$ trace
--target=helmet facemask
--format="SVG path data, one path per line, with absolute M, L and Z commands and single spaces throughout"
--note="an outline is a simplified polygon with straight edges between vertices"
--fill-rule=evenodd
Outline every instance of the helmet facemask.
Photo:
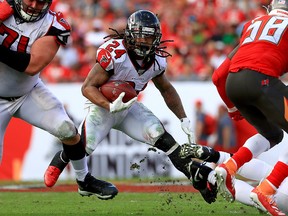
M 139 58 L 143 59 L 150 55 L 155 54 L 155 49 L 159 46 L 162 34 L 161 33 L 160 23 L 157 17 L 151 12 L 142 10 L 136 12 L 129 17 L 127 25 L 125 30 L 125 34 L 124 38 L 128 49 L 134 52 Z
M 43 5 L 42 9 L 37 9 L 30 7 L 23 2 L 23 0 L 14 0 L 15 4 L 15 8 L 18 14 L 23 21 L 28 22 L 34 22 L 39 20 L 45 16 L 45 15 L 48 11 L 52 3 L 52 0 L 37 0 L 37 4 L 42 3 Z
M 148 55 L 154 54 L 155 53 L 155 49 L 160 43 L 161 34 L 157 33 L 154 32 L 156 31 L 154 28 L 144 27 L 138 30 L 133 30 L 128 32 L 128 40 L 129 48 L 133 50 L 137 56 L 144 58 Z

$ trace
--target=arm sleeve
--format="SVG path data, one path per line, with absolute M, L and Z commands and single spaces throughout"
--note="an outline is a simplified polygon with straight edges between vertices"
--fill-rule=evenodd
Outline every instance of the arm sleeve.
M 0 57 L 0 61 L 12 68 L 20 72 L 24 72 L 25 70 L 28 66 L 30 62 L 30 59 L 31 55 L 26 53 L 16 52 L 18 51 L 13 51 L 7 48 L 2 45 L 0 45 L 0 53 L 1 53 Z
M 234 105 L 227 96 L 225 86 L 226 86 L 226 82 L 229 72 L 230 60 L 231 59 L 227 58 L 226 59 L 214 72 L 212 76 L 212 81 L 214 85 L 215 85 L 220 96 L 228 108 L 233 108 L 234 106 Z

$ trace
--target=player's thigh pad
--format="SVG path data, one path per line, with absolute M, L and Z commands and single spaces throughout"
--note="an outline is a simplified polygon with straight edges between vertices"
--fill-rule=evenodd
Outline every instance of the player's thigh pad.
M 122 122 L 116 129 L 117 129 L 123 132 L 132 138 L 141 142 L 148 143 L 146 144 L 154 145 L 157 140 L 164 134 L 165 130 L 162 124 L 158 118 L 146 107 L 141 103 L 139 102 L 135 102 L 130 108 L 128 113 L 125 118 Z
M 112 113 L 101 107 L 91 104 L 88 108 L 88 113 L 84 121 L 83 122 L 81 130 L 81 136 L 85 138 L 86 142 L 86 151 L 89 155 L 90 154 L 95 150 L 97 146 L 107 135 L 110 131 L 112 129 L 113 125 L 118 123 L 118 121 L 121 122 L 124 117 L 124 116 L 129 112 L 125 110 L 124 112 Z
M 26 97 L 18 111 L 15 114 L 15 116 L 20 118 L 29 123 L 50 133 L 55 136 L 61 140 L 69 139 L 75 136 L 77 131 L 73 122 L 68 116 L 62 104 L 49 90 L 43 83 L 39 83 Z
M 3 152 L 3 146 L 4 134 L 9 123 L 11 119 L 11 115 L 8 109 L 5 109 L 5 105 L 4 108 L 3 106 L 5 103 L 5 101 L 0 100 L 0 106 L 2 106 L 1 110 L 0 115 L 0 120 L 1 124 L 0 131 L 0 164 L 1 164 Z

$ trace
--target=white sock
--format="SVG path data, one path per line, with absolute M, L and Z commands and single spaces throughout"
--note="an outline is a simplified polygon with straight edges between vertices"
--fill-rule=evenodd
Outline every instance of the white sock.
M 71 162 L 75 172 L 76 179 L 80 181 L 84 181 L 85 178 L 88 172 L 88 168 L 86 155 L 85 157 L 79 160 L 71 160 Z
M 215 185 L 216 181 L 216 177 L 215 174 L 216 174 L 214 170 L 212 170 L 209 174 L 207 179 L 208 181 L 209 182 L 214 185 Z
M 223 151 L 219 151 L 220 156 L 219 159 L 216 164 L 219 164 L 217 165 L 224 163 L 227 159 L 231 157 L 230 153 L 224 152 Z
M 243 177 L 244 177 L 251 180 L 260 181 L 264 178 L 272 171 L 273 167 L 265 162 L 261 160 L 257 159 L 252 159 L 252 160 L 247 163 L 246 163 L 241 167 L 238 169 L 237 173 Z
M 246 140 L 243 146 L 249 149 L 253 155 L 254 158 L 259 156 L 262 153 L 270 149 L 270 143 L 266 138 L 259 134 L 255 134 L 255 135 Z
M 253 203 L 250 198 L 250 194 L 252 190 L 255 187 L 253 187 L 246 182 L 245 182 L 241 180 L 235 179 L 235 189 L 236 193 L 235 195 L 235 199 L 240 202 L 247 205 L 253 206 Z

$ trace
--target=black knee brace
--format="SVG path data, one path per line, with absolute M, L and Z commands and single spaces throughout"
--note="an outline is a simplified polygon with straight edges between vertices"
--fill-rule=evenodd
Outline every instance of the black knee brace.
M 166 153 L 167 152 L 177 143 L 175 140 L 169 133 L 165 131 L 163 135 L 158 139 L 154 146 L 159 149 Z

